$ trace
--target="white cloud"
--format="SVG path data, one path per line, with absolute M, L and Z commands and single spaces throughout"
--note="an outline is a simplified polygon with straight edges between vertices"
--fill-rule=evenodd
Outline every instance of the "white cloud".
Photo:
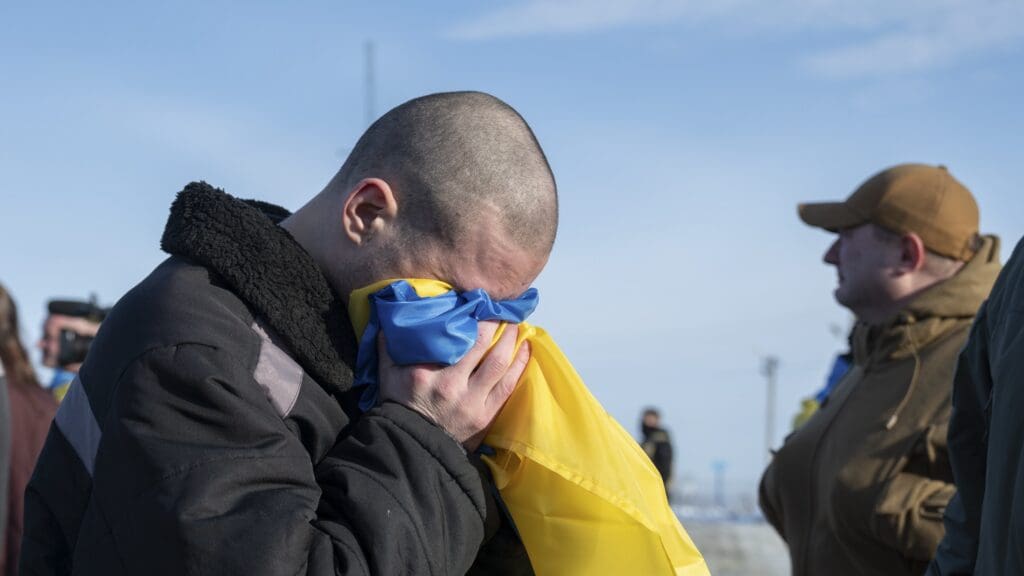
M 683 0 L 528 0 L 515 4 L 509 5 L 458 25 L 450 31 L 451 36 L 462 39 L 483 39 L 565 33 L 583 34 L 637 25 L 645 25 L 685 18 L 701 18 L 743 1 L 727 0 L 717 3 Z
M 210 182 L 221 187 L 232 184 L 245 191 L 243 195 L 277 199 L 285 190 L 316 190 L 332 172 L 340 161 L 331 154 L 331 144 L 320 141 L 313 135 L 299 133 L 273 126 L 255 113 L 238 107 L 223 108 L 206 102 L 179 100 L 158 95 L 121 90 L 109 93 L 95 109 L 105 115 L 113 129 L 136 138 L 155 155 L 166 154 L 177 164 L 186 167 L 193 177 L 226 179 Z
M 768 3 L 757 0 L 718 0 L 711 2 L 688 0 L 524 0 L 497 9 L 461 23 L 448 31 L 451 37 L 464 40 L 478 40 L 545 35 L 580 35 L 618 29 L 674 24 L 699 25 L 763 36 L 807 32 L 845 32 L 844 38 L 853 38 L 838 45 L 820 47 L 801 62 L 814 73 L 832 77 L 857 77 L 935 69 L 978 54 L 1007 48 L 1024 40 L 1024 2 L 1017 0 L 782 0 Z
M 805 62 L 811 70 L 828 76 L 839 77 L 859 77 L 937 69 L 977 54 L 1006 48 L 1024 39 L 1024 2 L 956 2 L 916 16 L 905 15 L 894 30 L 876 33 L 860 42 L 822 52 L 807 58 Z

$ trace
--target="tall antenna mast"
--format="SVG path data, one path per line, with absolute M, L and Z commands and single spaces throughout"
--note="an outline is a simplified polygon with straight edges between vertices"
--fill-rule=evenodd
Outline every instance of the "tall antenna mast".
M 771 457 L 771 451 L 774 443 L 775 433 L 775 410 L 777 387 L 777 376 L 779 361 L 777 356 L 770 355 L 762 358 L 762 366 L 761 373 L 766 379 L 767 386 L 766 403 L 765 434 L 764 442 L 765 444 L 765 455 L 766 461 L 770 461 Z
M 368 127 L 376 119 L 375 106 L 375 63 L 374 44 L 372 40 L 367 40 L 364 46 L 365 64 L 365 122 Z

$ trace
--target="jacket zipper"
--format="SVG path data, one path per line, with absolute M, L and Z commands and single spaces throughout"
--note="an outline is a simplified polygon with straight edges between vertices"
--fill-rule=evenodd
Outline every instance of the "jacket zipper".
M 808 520 L 807 525 L 811 527 L 815 514 L 815 498 L 817 483 L 817 474 L 818 470 L 817 461 L 817 456 L 820 446 L 828 431 L 841 413 L 850 397 L 856 392 L 855 388 L 845 395 L 832 417 L 823 429 L 814 446 L 810 459 L 811 467 L 809 482 L 809 493 Z M 808 550 L 812 531 L 808 529 L 803 538 L 800 562 L 801 571 L 794 574 L 807 575 Z M 837 390 L 841 387 L 857 368 L 856 364 L 854 369 L 847 373 L 837 386 Z M 861 370 L 861 381 L 868 370 L 864 366 Z

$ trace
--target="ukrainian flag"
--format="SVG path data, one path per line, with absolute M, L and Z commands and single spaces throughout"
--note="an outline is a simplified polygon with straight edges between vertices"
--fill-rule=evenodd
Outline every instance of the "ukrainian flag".
M 484 442 L 496 452 L 484 458 L 519 531 L 536 574 L 540 576 L 614 574 L 708 576 L 707 565 L 668 504 L 661 476 L 635 440 L 602 408 L 550 336 L 543 329 L 521 322 L 518 339 L 530 343 L 531 357 L 520 383 L 495 421 Z M 375 399 L 377 330 L 384 330 L 392 358 L 399 364 L 430 362 L 454 364 L 474 345 L 477 321 L 494 319 L 520 323 L 536 305 L 536 292 L 532 290 L 516 301 L 494 302 L 481 291 L 457 295 L 446 283 L 432 280 L 385 281 L 352 293 L 348 310 L 357 334 L 362 337 L 356 383 L 369 385 L 366 398 L 371 404 Z

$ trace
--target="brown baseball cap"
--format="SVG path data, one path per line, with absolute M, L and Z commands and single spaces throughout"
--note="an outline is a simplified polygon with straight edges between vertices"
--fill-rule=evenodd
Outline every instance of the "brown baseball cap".
M 979 211 L 976 201 L 968 189 L 951 175 L 946 167 L 921 164 L 902 164 L 886 169 L 871 177 L 842 202 L 811 203 L 798 205 L 799 216 L 807 224 L 834 232 L 868 223 L 872 223 L 898 233 L 912 232 L 918 235 L 927 248 L 939 254 L 959 260 L 969 260 L 977 249 L 979 225 Z

